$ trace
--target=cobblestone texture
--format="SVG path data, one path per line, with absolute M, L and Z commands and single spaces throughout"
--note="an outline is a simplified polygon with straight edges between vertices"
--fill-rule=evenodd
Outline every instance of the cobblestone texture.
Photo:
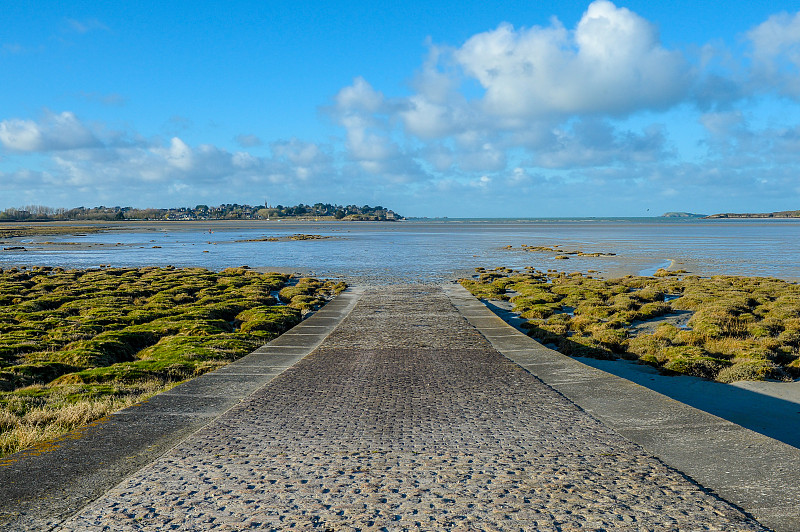
M 74 516 L 60 530 L 240 530 L 245 529 L 302 530 L 763 530 L 758 524 L 595 420 L 549 387 L 492 349 L 483 337 L 458 314 L 438 287 L 382 287 L 363 296 L 354 310 L 315 352 L 299 362 L 217 421 Z

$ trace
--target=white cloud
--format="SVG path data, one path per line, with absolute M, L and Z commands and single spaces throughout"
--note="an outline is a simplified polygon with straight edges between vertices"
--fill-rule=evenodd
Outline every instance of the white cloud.
M 332 114 L 345 129 L 347 155 L 365 171 L 376 174 L 387 171 L 387 162 L 414 164 L 417 156 L 436 172 L 504 172 L 514 151 L 528 151 L 528 159 L 544 167 L 563 168 L 650 161 L 672 156 L 662 127 L 652 125 L 641 132 L 618 130 L 600 117 L 616 118 L 642 111 L 664 109 L 690 98 L 693 79 L 689 64 L 681 52 L 668 50 L 661 45 L 656 27 L 636 14 L 604 0 L 592 2 L 573 31 L 567 29 L 555 18 L 548 26 L 517 29 L 507 24 L 469 38 L 461 47 L 451 48 L 429 45 L 429 55 L 410 85 L 417 91 L 404 98 L 388 98 L 360 77 L 337 94 Z M 467 98 L 469 84 L 476 82 L 485 90 L 477 97 Z
M 398 105 L 399 113 L 407 132 L 415 136 L 426 140 L 448 136 L 466 127 L 476 118 L 466 99 L 458 90 L 459 77 L 454 71 L 447 72 L 440 69 L 447 66 L 452 52 L 430 45 L 428 56 L 421 70 L 411 84 L 419 92 L 406 99 L 403 103 Z
M 120 147 L 106 146 L 101 148 L 60 152 L 52 158 L 53 170 L 63 181 L 78 186 L 93 186 L 103 189 L 124 186 L 171 187 L 177 183 L 186 183 L 200 187 L 215 184 L 219 185 L 245 179 L 266 179 L 267 174 L 277 166 L 268 159 L 258 158 L 244 152 L 231 152 L 206 144 L 192 147 L 176 136 L 165 146 L 155 141 L 145 147 Z
M 168 164 L 182 170 L 191 170 L 194 165 L 194 159 L 192 151 L 180 138 L 172 137 L 169 148 L 154 148 L 153 152 L 160 154 Z
M 346 130 L 345 143 L 346 158 L 354 163 L 358 171 L 349 170 L 356 174 L 360 172 L 372 176 L 372 183 L 379 185 L 386 183 L 408 183 L 425 179 L 426 175 L 417 161 L 414 154 L 403 149 L 393 137 L 396 122 L 394 118 L 405 105 L 402 101 L 387 101 L 381 92 L 376 91 L 363 78 L 356 78 L 353 84 L 340 90 L 334 99 L 335 105 L 327 111 Z
M 793 15 L 784 12 L 770 17 L 764 22 L 747 32 L 746 37 L 750 40 L 752 47 L 752 72 L 753 82 L 762 89 L 777 90 L 783 94 L 796 98 L 800 97 L 800 12 Z
M 550 26 L 516 30 L 510 24 L 502 24 L 494 30 L 473 36 L 453 55 L 468 75 L 477 79 L 485 90 L 484 102 L 486 111 L 494 115 L 536 117 L 555 114 L 594 113 L 623 114 L 643 109 L 665 108 L 677 103 L 686 95 L 689 85 L 689 68 L 682 54 L 661 47 L 656 27 L 634 13 L 604 0 L 598 0 L 590 4 L 574 31 L 567 31 L 558 20 L 553 19 Z
M 554 131 L 555 137 L 553 144 L 546 149 L 539 150 L 534 157 L 535 165 L 547 168 L 578 168 L 583 167 L 663 161 L 671 157 L 662 127 L 654 125 L 646 128 L 640 133 L 629 131 L 618 131 L 608 122 L 596 119 L 582 119 Z
M 100 143 L 91 131 L 71 112 L 64 112 L 57 114 L 46 112 L 40 123 L 32 120 L 16 119 L 3 120 L 0 124 L 0 143 L 9 150 L 21 152 L 36 152 L 75 149 L 96 146 Z
M 21 151 L 35 151 L 39 149 L 43 146 L 43 137 L 39 128 L 35 122 L 30 120 L 23 120 L 13 119 L 0 122 L 0 141 L 6 148 Z
M 355 160 L 371 162 L 378 162 L 390 159 L 396 157 L 399 152 L 399 148 L 387 135 L 371 131 L 364 126 L 362 121 L 357 119 L 347 119 L 343 123 L 347 130 L 347 141 L 346 143 L 349 154 Z
M 413 135 L 426 140 L 448 136 L 454 133 L 457 129 L 457 125 L 464 122 L 463 110 L 451 104 L 441 104 L 432 102 L 421 95 L 414 95 L 407 100 L 408 107 L 400 113 L 407 131 Z
M 388 131 L 390 127 L 380 115 L 384 112 L 384 99 L 382 94 L 376 91 L 362 78 L 356 78 L 351 86 L 343 87 L 335 97 L 335 106 L 330 111 L 334 118 L 346 131 L 346 146 L 350 159 L 372 163 L 392 158 L 398 154 L 398 149 L 388 136 Z
M 307 142 L 294 138 L 287 141 L 279 141 L 271 144 L 272 151 L 276 158 L 285 159 L 294 164 L 305 166 L 320 164 L 329 164 L 332 160 L 330 156 L 322 150 L 320 146 L 314 143 Z
M 237 168 L 244 169 L 250 169 L 258 167 L 259 163 L 259 159 L 251 154 L 247 152 L 235 152 L 232 156 L 231 161 L 233 165 Z
M 272 185 L 280 186 L 283 193 L 308 187 L 309 183 L 335 182 L 339 175 L 334 169 L 333 160 L 324 147 L 295 139 L 272 143 L 272 157 L 258 157 L 245 151 L 232 152 L 210 144 L 190 145 L 177 135 L 165 142 L 157 138 L 145 139 L 133 133 L 106 130 L 100 125 L 95 126 L 96 136 L 69 111 L 58 114 L 49 113 L 43 120 L 10 119 L 0 122 L 0 141 L 20 163 L 43 167 L 42 171 L 25 169 L 0 174 L 6 201 L 13 197 L 26 198 L 35 190 L 42 198 L 81 193 L 81 198 L 117 198 L 115 202 L 122 202 L 127 196 L 129 204 L 146 197 L 161 205 L 172 195 L 199 197 L 211 190 L 248 195 L 255 188 Z
M 369 83 L 363 77 L 358 77 L 354 79 L 353 84 L 340 90 L 335 99 L 336 107 L 339 112 L 345 114 L 372 113 L 376 113 L 382 110 L 384 103 L 384 98 L 382 93 L 375 91 Z
M 282 163 L 293 176 L 301 181 L 306 181 L 316 178 L 330 177 L 332 170 L 333 158 L 325 150 L 315 143 L 305 142 L 294 138 L 287 141 L 274 142 L 270 146 L 275 161 Z

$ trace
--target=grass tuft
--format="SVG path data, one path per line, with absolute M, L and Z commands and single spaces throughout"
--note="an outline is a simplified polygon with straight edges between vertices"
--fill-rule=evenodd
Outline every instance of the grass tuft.
M 524 273 L 502 268 L 490 270 L 479 269 L 477 278 L 460 280 L 461 284 L 478 298 L 511 300 L 514 311 L 529 321 L 524 326 L 530 336 L 569 355 L 602 358 L 624 358 L 652 365 L 669 374 L 686 374 L 727 382 L 738 380 L 788 379 L 800 377 L 800 285 L 772 278 L 717 276 L 705 278 L 660 270 L 654 277 L 629 276 L 608 280 L 596 279 L 579 274 L 550 271 L 543 273 L 527 267 Z M 680 316 L 681 312 L 690 311 L 691 316 L 686 327 L 678 328 L 671 320 Z
M 0 454 L 6 454 L 67 431 L 133 403 L 143 397 L 219 367 L 250 352 L 300 322 L 303 313 L 315 309 L 346 288 L 345 283 L 307 278 L 299 279 L 293 287 L 290 276 L 276 273 L 262 274 L 244 267 L 215 272 L 199 268 L 179 268 L 163 267 L 68 270 L 43 268 L 0 270 Z M 284 306 L 278 306 L 272 291 L 297 290 Z

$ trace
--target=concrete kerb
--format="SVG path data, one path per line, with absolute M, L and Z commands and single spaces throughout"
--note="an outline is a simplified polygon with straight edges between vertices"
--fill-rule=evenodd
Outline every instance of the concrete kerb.
M 20 452 L 0 460 L 0 530 L 48 530 L 104 493 L 132 473 L 151 462 L 253 393 L 319 346 L 355 305 L 364 289 L 350 288 L 293 329 L 250 354 L 216 371 L 206 374 L 50 442 Z
M 800 489 L 800 449 L 788 445 L 682 403 L 622 378 L 585 365 L 578 361 L 547 348 L 508 325 L 498 326 L 496 315 L 460 285 L 452 283 L 444 285 L 445 292 L 462 315 L 486 337 L 496 349 L 607 425 L 724 499 L 735 504 L 773 530 L 800 531 L 800 507 L 795 500 Z

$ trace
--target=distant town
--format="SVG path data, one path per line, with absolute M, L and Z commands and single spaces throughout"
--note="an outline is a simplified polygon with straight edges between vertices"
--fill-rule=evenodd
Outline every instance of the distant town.
M 132 220 L 169 220 L 180 221 L 203 220 L 277 220 L 281 219 L 312 220 L 396 221 L 405 219 L 393 211 L 380 206 L 337 205 L 318 203 L 311 205 L 300 204 L 293 206 L 243 205 L 233 203 L 216 206 L 200 205 L 193 207 L 187 207 L 160 209 L 151 208 L 145 209 L 118 206 L 110 207 L 101 206 L 97 207 L 57 208 L 35 205 L 26 206 L 21 208 L 10 208 L 0 212 L 0 221 L 64 221 L 87 220 L 115 221 Z

